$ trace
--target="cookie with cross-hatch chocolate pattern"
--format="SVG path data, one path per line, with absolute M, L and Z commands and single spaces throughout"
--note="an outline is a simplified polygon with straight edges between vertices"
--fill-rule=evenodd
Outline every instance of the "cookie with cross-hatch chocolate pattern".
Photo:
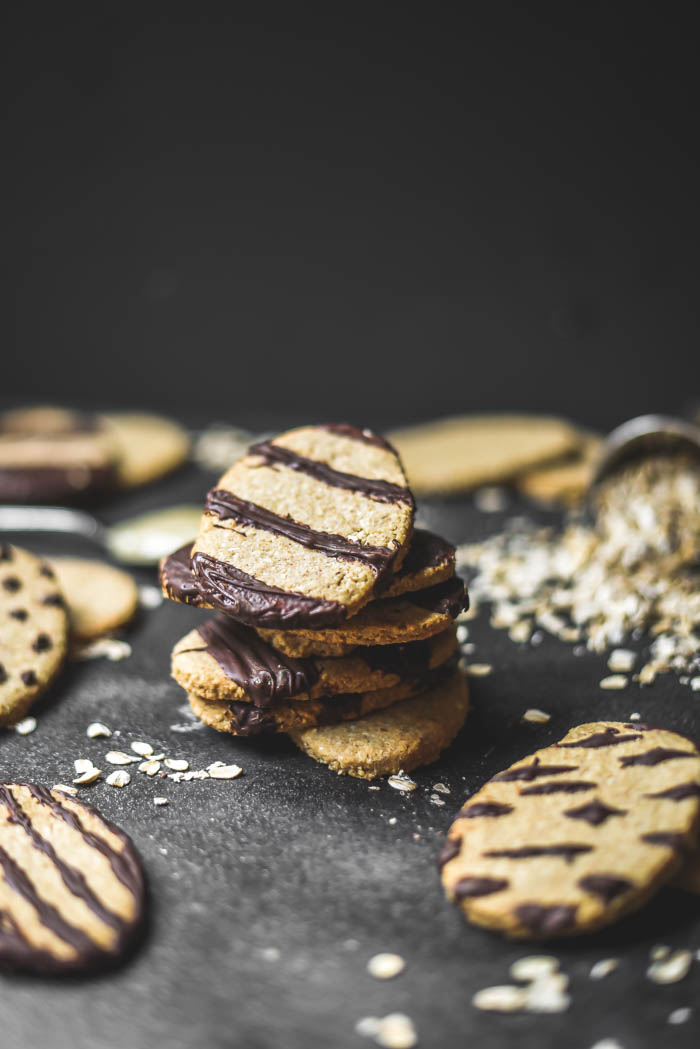
M 298 659 L 277 651 L 250 628 L 221 615 L 204 622 L 184 636 L 174 647 L 172 657 L 172 676 L 185 690 L 210 700 L 250 702 L 259 707 L 273 707 L 289 701 L 390 688 L 441 665 L 454 655 L 457 646 L 455 630 L 451 628 L 432 638 L 412 643 L 356 649 L 350 655 L 330 658 L 316 657 Z
M 192 549 L 191 564 L 199 592 L 208 603 L 250 626 L 288 629 L 332 626 L 346 621 L 389 584 L 409 549 L 415 505 L 397 455 L 386 441 L 371 432 L 342 424 L 301 428 L 251 447 L 248 454 L 228 470 L 208 496 L 199 533 Z
M 455 548 L 443 538 L 425 529 L 415 529 L 408 552 L 389 586 L 382 594 L 383 599 L 431 587 L 453 576 L 455 568 Z M 190 556 L 192 544 L 188 543 L 163 559 L 160 565 L 159 579 L 164 596 L 179 603 L 189 604 L 202 608 L 213 608 L 200 593 L 190 566 Z
M 130 839 L 91 807 L 59 790 L 26 783 L 0 783 L 0 969 L 55 973 L 87 971 L 116 962 L 129 949 L 140 926 L 144 908 L 144 879 L 139 861 Z
M 12 724 L 19 720 L 32 704 L 51 683 L 61 668 L 67 648 L 68 619 L 63 599 L 54 572 L 48 564 L 23 549 L 0 542 L 0 726 Z
M 449 831 L 439 859 L 447 898 L 458 903 L 468 920 L 518 938 L 543 938 L 584 933 L 609 923 L 640 906 L 681 867 L 686 851 L 692 848 L 700 828 L 700 754 L 694 742 L 675 733 L 637 723 L 596 722 L 575 727 L 560 742 L 527 757 L 491 779 L 464 806 Z

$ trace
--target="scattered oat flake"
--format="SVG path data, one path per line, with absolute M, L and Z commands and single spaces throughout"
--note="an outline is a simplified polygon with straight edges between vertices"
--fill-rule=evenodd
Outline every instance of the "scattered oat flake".
M 559 970 L 559 962 L 556 957 L 544 955 L 533 955 L 523 957 L 513 962 L 510 968 L 510 974 L 515 980 L 532 981 Z
M 459 624 L 456 629 L 456 635 L 458 643 L 462 644 L 468 640 L 469 634 L 469 630 L 467 626 L 463 624 Z
M 654 961 L 667 957 L 670 953 L 671 949 L 668 945 L 656 945 L 650 949 L 650 958 Z
M 98 722 L 93 722 L 86 728 L 86 734 L 88 738 L 96 738 L 103 737 L 108 738 L 112 736 L 112 732 L 105 724 Z
M 534 723 L 546 723 L 551 719 L 551 715 L 544 711 L 534 708 L 530 708 L 523 714 L 523 720 Z
M 611 653 L 608 659 L 608 666 L 611 671 L 616 672 L 627 673 L 631 672 L 637 659 L 637 655 L 634 651 L 626 649 L 614 649 Z
M 93 766 L 90 767 L 79 776 L 73 780 L 73 784 L 77 786 L 91 783 L 96 781 L 102 774 L 101 770 Z
M 110 751 L 105 756 L 105 760 L 111 764 L 118 765 L 126 765 L 138 761 L 138 757 L 118 751 Z
M 634 712 L 629 715 L 629 720 L 632 721 L 637 721 L 641 720 L 641 714 L 637 712 Z
M 58 783 L 60 784 L 54 784 L 54 786 L 50 789 L 63 792 L 74 797 L 78 792 L 75 787 Z
M 429 799 L 432 804 L 436 805 L 441 806 L 445 805 L 445 800 L 436 794 L 431 794 Z
M 372 1017 L 365 1017 L 355 1025 L 355 1030 L 359 1035 L 373 1038 L 376 1043 L 384 1049 L 410 1049 L 417 1044 L 417 1033 L 411 1019 L 403 1013 L 393 1013 L 382 1018 Z
M 527 1011 L 538 1013 L 556 1013 L 565 1011 L 569 1008 L 571 1000 L 566 991 L 569 979 L 560 973 L 555 973 L 532 982 L 526 989 L 527 996 L 526 1005 Z
M 527 989 L 513 985 L 502 985 L 485 988 L 475 993 L 472 999 L 472 1003 L 476 1008 L 489 1011 L 512 1012 L 524 1009 L 527 1001 Z
M 487 676 L 492 673 L 493 668 L 492 665 L 485 663 L 480 664 L 478 663 L 466 665 L 466 672 L 469 676 L 478 677 L 482 677 Z
M 243 770 L 240 766 L 234 764 L 232 765 L 223 765 L 214 767 L 205 772 L 203 779 L 207 776 L 216 779 L 223 779 L 227 780 L 235 778 L 242 774 Z
M 397 817 L 390 817 L 388 821 L 389 825 L 393 825 L 392 826 L 397 824 Z
M 692 1009 L 688 1007 L 682 1007 L 674 1010 L 668 1015 L 668 1023 L 674 1025 L 682 1024 L 688 1021 L 692 1014 Z
M 154 796 L 153 801 L 154 805 L 159 806 L 164 806 L 169 804 L 169 799 L 161 796 Z
M 125 769 L 120 769 L 114 771 L 107 776 L 106 782 L 109 786 L 122 788 L 128 785 L 132 779 L 130 775 Z
M 138 765 L 138 771 L 144 773 L 150 777 L 154 776 L 161 770 L 160 762 L 156 760 L 147 760 Z
M 506 510 L 509 502 L 507 492 L 503 487 L 497 486 L 484 486 L 474 492 L 474 504 L 479 511 L 486 513 L 498 513 Z
M 74 768 L 77 774 L 83 774 L 95 766 L 91 759 L 82 758 L 74 760 Z
M 138 756 L 145 758 L 151 758 L 154 752 L 151 745 L 145 742 L 137 741 L 131 742 L 131 748 Z
M 405 962 L 402 956 L 394 953 L 379 953 L 370 958 L 367 964 L 367 970 L 371 976 L 377 979 L 384 980 L 390 979 L 401 973 L 405 967 Z
M 628 684 L 628 678 L 622 674 L 614 674 L 603 678 L 599 683 L 601 689 L 608 690 L 620 690 L 626 688 Z
M 112 638 L 100 638 L 96 640 L 83 645 L 78 645 L 72 652 L 72 657 L 80 661 L 102 658 L 106 658 L 111 661 L 118 661 L 130 657 L 132 653 L 131 646 L 125 641 Z
M 700 691 L 700 676 L 695 676 L 689 680 L 689 685 L 692 691 Z
M 591 1049 L 623 1049 L 623 1046 L 615 1039 L 606 1038 L 596 1043 Z
M 665 957 L 653 962 L 647 971 L 647 977 L 657 984 L 667 984 L 679 982 L 688 974 L 692 961 L 692 954 L 690 950 L 681 949 Z
M 164 764 L 170 769 L 174 771 L 187 771 L 189 768 L 189 762 L 183 759 L 174 759 L 166 758 Z M 221 765 L 213 766 L 214 767 L 222 767 Z M 210 771 L 209 767 L 207 771 Z
M 602 979 L 619 967 L 619 959 L 613 958 L 608 958 L 596 962 L 592 967 L 589 974 L 589 979 L 598 980 Z
M 434 784 L 432 790 L 438 793 L 448 795 L 451 793 L 450 789 L 447 785 L 442 782 L 437 782 L 439 783 Z
M 401 769 L 400 773 L 389 776 L 387 782 L 394 789 L 405 792 L 413 792 L 417 787 L 416 782 L 408 776 Z
M 14 727 L 16 733 L 23 736 L 34 732 L 37 727 L 37 719 L 32 716 L 28 716 L 17 723 Z
M 139 598 L 141 606 L 148 609 L 153 609 L 159 607 L 163 602 L 163 596 L 161 592 L 157 587 L 149 585 L 143 585 L 139 587 Z

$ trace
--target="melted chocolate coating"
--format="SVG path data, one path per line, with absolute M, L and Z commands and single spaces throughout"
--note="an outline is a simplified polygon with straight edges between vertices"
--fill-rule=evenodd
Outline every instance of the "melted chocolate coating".
M 214 658 L 226 675 L 245 691 L 255 706 L 264 707 L 288 701 L 302 694 L 308 693 L 318 680 L 318 673 L 314 659 L 296 659 L 279 652 L 259 637 L 252 629 L 221 615 L 200 625 L 197 629 L 206 644 L 208 653 Z
M 462 611 L 469 608 L 469 600 L 464 581 L 457 575 L 434 586 L 410 593 L 396 600 L 404 599 L 419 607 L 436 614 L 448 616 L 453 619 Z
M 331 557 L 343 560 L 357 560 L 369 565 L 378 581 L 391 577 L 392 566 L 396 556 L 396 549 L 357 543 L 339 535 L 314 530 L 289 518 L 283 517 L 255 504 L 239 498 L 225 489 L 214 489 L 209 493 L 205 506 L 205 513 L 215 514 L 223 521 L 231 519 L 246 525 L 281 535 L 311 549 L 320 551 Z
M 633 888 L 633 884 L 626 879 L 605 875 L 589 875 L 580 879 L 578 883 L 579 887 L 590 893 L 600 896 L 607 904 L 621 894 L 628 891 Z
M 192 568 L 198 589 L 206 602 L 227 613 L 239 621 L 248 625 L 279 629 L 310 628 L 324 628 L 340 625 L 347 617 L 347 610 L 341 603 L 289 592 L 265 583 L 230 565 L 197 551 L 192 558 Z
M 249 447 L 249 454 L 261 456 L 269 465 L 280 464 L 308 475 L 329 485 L 356 492 L 375 500 L 390 503 L 403 502 L 413 507 L 415 503 L 410 489 L 386 481 L 369 479 L 338 471 L 326 464 L 304 457 L 289 449 L 271 442 L 262 442 Z
M 515 909 L 514 914 L 518 921 L 536 935 L 544 937 L 561 933 L 571 928 L 575 923 L 577 907 L 570 905 L 553 905 L 523 904 Z
M 425 569 L 437 566 L 453 560 L 455 556 L 455 549 L 453 545 L 434 533 L 424 529 L 416 528 L 413 533 L 410 547 L 397 573 L 399 577 L 404 575 L 413 574 Z
M 161 586 L 171 598 L 181 603 L 197 606 L 202 604 L 202 597 L 198 589 L 190 564 L 191 543 L 187 543 L 162 560 L 159 572 L 159 579 Z

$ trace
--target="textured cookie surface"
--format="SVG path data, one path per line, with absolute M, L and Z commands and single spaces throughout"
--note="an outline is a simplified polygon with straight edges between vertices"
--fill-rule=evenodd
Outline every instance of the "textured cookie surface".
M 411 485 L 417 493 L 450 492 L 508 479 L 530 467 L 564 455 L 576 449 L 581 443 L 580 433 L 564 420 L 544 416 L 492 415 L 472 415 L 445 419 L 392 433 L 390 437 L 402 458 Z
M 465 804 L 449 832 L 440 857 L 443 884 L 448 898 L 458 903 L 470 921 L 499 930 L 512 937 L 537 938 L 583 933 L 608 923 L 640 905 L 681 866 L 685 848 L 691 847 L 697 835 L 700 810 L 700 754 L 690 739 L 637 723 L 596 722 L 573 728 L 562 741 L 520 761 L 492 779 Z
M 46 563 L 20 548 L 0 543 L 0 726 L 15 723 L 53 680 L 60 669 L 66 651 L 68 624 L 63 598 L 53 571 Z
M 105 428 L 98 418 L 51 407 L 41 407 L 10 411 L 0 415 L 0 502 L 21 503 L 71 502 L 113 486 L 115 477 L 115 449 Z
M 140 864 L 130 840 L 92 808 L 56 790 L 29 784 L 3 782 L 0 786 L 0 968 L 42 972 L 92 971 L 98 966 L 114 962 L 126 951 L 141 921 L 144 904 L 144 883 Z
M 386 709 L 348 723 L 307 729 L 290 733 L 292 739 L 305 753 L 339 773 L 367 779 L 409 770 L 432 763 L 453 740 L 464 724 L 468 708 L 467 683 L 460 671 L 455 669 L 447 679 L 415 697 L 398 703 Z
M 157 479 L 180 466 L 188 456 L 190 444 L 188 435 L 182 427 L 168 419 L 148 414 L 115 413 L 103 415 L 102 418 L 113 438 L 117 453 L 117 481 L 123 487 L 135 487 Z
M 192 568 L 205 601 L 249 625 L 285 628 L 334 625 L 347 619 L 374 597 L 375 591 L 389 585 L 409 546 L 415 505 L 396 454 L 382 438 L 347 426 L 307 427 L 281 435 L 273 441 L 256 445 L 220 479 L 216 488 L 209 493 L 199 534 L 192 550 Z
M 456 636 L 453 628 L 432 638 L 407 644 L 356 649 L 349 655 L 341 657 L 296 659 L 280 653 L 249 628 L 221 614 L 192 630 L 174 646 L 172 661 L 172 675 L 182 687 L 204 699 L 248 701 L 259 707 L 275 706 L 289 701 L 390 688 L 445 663 L 456 652 Z
M 189 692 L 188 699 L 194 712 L 203 722 L 220 731 L 242 736 L 299 731 L 313 726 L 330 725 L 362 718 L 373 711 L 381 710 L 424 691 L 444 679 L 451 671 L 450 667 L 444 666 L 404 680 L 395 686 L 361 693 L 347 693 L 302 701 L 293 701 L 262 709 L 249 702 L 208 700 Z
M 415 529 L 409 549 L 391 584 L 382 595 L 383 599 L 426 588 L 448 579 L 455 573 L 455 548 L 444 539 L 425 529 Z M 175 601 L 200 607 L 210 607 L 200 593 L 190 567 L 191 544 L 187 544 L 161 560 L 159 576 L 161 587 L 165 596 Z
M 67 603 L 71 634 L 76 640 L 85 641 L 99 637 L 123 626 L 133 618 L 138 606 L 138 589 L 133 579 L 127 573 L 104 562 L 89 559 L 61 557 L 52 559 L 50 563 L 55 572 L 62 592 Z
M 342 626 L 325 630 L 295 630 L 280 631 L 261 629 L 259 633 L 275 647 L 289 655 L 299 656 L 314 655 L 344 655 L 358 646 L 377 646 L 416 641 L 433 636 L 447 629 L 467 603 L 465 585 L 459 577 L 454 577 L 435 586 L 399 597 L 375 601 Z

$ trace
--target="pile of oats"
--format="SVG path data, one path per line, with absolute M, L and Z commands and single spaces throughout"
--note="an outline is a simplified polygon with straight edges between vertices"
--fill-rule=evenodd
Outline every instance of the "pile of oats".
M 600 488 L 596 500 L 594 525 L 574 517 L 560 533 L 516 519 L 505 533 L 480 543 L 463 545 L 458 551 L 458 567 L 471 570 L 470 593 L 473 616 L 481 604 L 491 604 L 491 626 L 507 630 L 513 641 L 532 644 L 542 629 L 558 638 L 598 652 L 621 645 L 626 639 L 650 638 L 646 661 L 633 678 L 643 685 L 651 683 L 660 672 L 676 671 L 681 682 L 696 690 L 700 668 L 700 466 L 686 457 L 653 457 L 623 469 Z

